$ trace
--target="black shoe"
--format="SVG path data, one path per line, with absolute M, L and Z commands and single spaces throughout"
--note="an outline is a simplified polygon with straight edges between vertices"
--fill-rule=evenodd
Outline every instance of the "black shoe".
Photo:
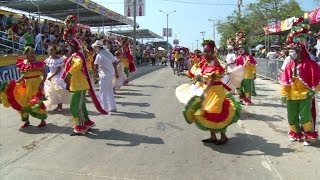
M 226 139 L 222 141 L 221 139 L 218 141 L 217 141 L 216 145 L 223 145 L 227 143 L 228 142 L 228 138 L 226 138 Z
M 218 140 L 217 139 L 213 139 L 209 138 L 209 139 L 200 140 L 204 143 L 214 143 L 214 144 L 218 142 Z

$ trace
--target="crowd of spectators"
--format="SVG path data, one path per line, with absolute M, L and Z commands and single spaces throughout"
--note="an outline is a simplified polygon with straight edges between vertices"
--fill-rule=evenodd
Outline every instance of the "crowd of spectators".
M 35 48 L 37 55 L 46 55 L 48 47 L 52 44 L 56 44 L 59 48 L 59 53 L 62 54 L 65 52 L 65 43 L 63 39 L 64 29 L 63 23 L 50 21 L 46 19 L 40 22 L 38 18 L 32 17 L 28 17 L 25 15 L 19 16 L 12 14 L 8 16 L 0 14 L 0 44 L 3 44 L 7 46 L 0 46 L 0 52 L 8 54 L 17 52 L 18 49 L 21 54 L 25 46 L 31 46 Z M 113 54 L 122 48 L 123 37 L 114 34 L 102 35 L 93 34 L 89 29 L 77 29 L 77 38 L 89 49 L 91 49 L 91 45 L 95 40 L 99 39 L 103 41 L 106 47 Z M 145 44 L 137 43 L 137 47 L 135 52 L 137 63 L 150 63 L 154 61 L 159 62 L 163 62 L 163 59 L 167 59 L 167 52 L 162 48 L 151 43 Z M 130 44 L 132 45 L 133 41 L 129 39 Z
M 306 42 L 306 47 L 312 60 L 317 61 L 315 62 L 320 62 L 320 31 L 317 33 L 315 33 L 311 31 L 309 31 L 307 35 Z M 272 59 L 276 59 L 285 60 L 288 56 L 288 50 L 286 50 L 285 46 L 275 45 L 271 46 L 269 53 L 268 51 L 267 53 L 265 47 L 261 47 L 258 51 L 254 52 L 256 56 L 256 57 L 263 58 Z

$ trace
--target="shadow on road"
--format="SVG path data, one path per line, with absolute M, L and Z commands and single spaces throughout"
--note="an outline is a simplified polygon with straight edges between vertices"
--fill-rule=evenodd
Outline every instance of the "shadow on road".
M 99 129 L 92 129 L 91 132 L 86 135 L 87 138 L 94 139 L 112 140 L 116 141 L 127 142 L 125 143 L 106 143 L 107 145 L 114 146 L 137 146 L 143 143 L 148 144 L 164 144 L 164 140 L 158 137 L 150 137 L 145 135 L 141 135 L 132 133 L 127 133 L 116 129 L 112 129 L 104 131 L 99 131 Z
M 259 114 L 252 113 L 245 111 L 243 111 L 240 117 L 240 120 L 251 120 L 268 121 L 281 121 L 285 120 L 285 118 L 281 116 L 278 115 L 270 116 Z
M 126 117 L 134 119 L 151 119 L 156 118 L 155 114 L 153 113 L 146 112 L 144 111 L 140 111 L 143 113 L 139 113 L 125 112 L 118 111 L 113 113 L 112 112 L 112 116 L 119 116 Z
M 71 116 L 71 113 L 70 108 L 63 108 L 62 111 L 58 112 L 59 111 L 48 111 L 49 116 L 50 114 L 52 115 L 56 114 L 69 115 Z M 92 111 L 88 110 L 89 117 L 90 116 L 101 116 L 102 114 L 98 112 L 94 111 Z
M 143 88 L 147 87 L 158 88 L 165 88 L 163 86 L 151 85 L 138 85 L 130 84 L 127 86 L 139 87 L 143 87 Z
M 236 136 L 230 138 L 227 144 L 220 146 L 218 146 L 214 144 L 208 144 L 204 143 L 204 145 L 208 147 L 217 152 L 227 154 L 241 155 L 250 156 L 254 156 L 267 155 L 276 157 L 283 156 L 283 154 L 288 153 L 294 152 L 296 150 L 289 148 L 280 148 L 279 144 L 273 143 L 269 143 L 263 138 L 259 136 L 239 133 L 238 133 L 234 135 Z
M 121 89 L 116 89 L 116 91 L 121 91 L 119 92 L 124 91 L 129 91 L 138 92 L 142 90 L 129 89 L 123 88 L 119 88 Z M 124 87 L 125 87 L 125 86 L 124 85 Z
M 128 92 L 117 92 L 116 95 L 120 95 L 127 96 L 129 95 L 134 96 L 151 96 L 149 95 L 140 93 Z
M 71 134 L 73 133 L 73 129 L 70 124 L 66 124 L 63 126 L 59 126 L 55 124 L 49 123 L 44 127 L 40 128 L 38 128 L 35 123 L 35 126 L 30 126 L 26 128 L 20 129 L 18 130 L 21 132 L 23 132 L 29 134 L 43 134 L 47 133 L 56 134 L 54 133 L 61 134 Z
M 281 104 L 277 103 L 279 104 L 267 103 L 260 103 L 258 104 L 253 104 L 250 106 L 256 106 L 271 107 L 277 107 L 275 108 L 280 107 L 284 108 L 285 106 Z
M 256 91 L 278 91 L 273 89 L 262 88 L 256 87 Z M 255 85 L 257 85 L 256 83 Z
M 119 130 L 113 129 L 102 131 L 98 129 L 91 129 L 87 134 L 82 136 L 89 138 L 90 139 L 112 140 L 117 141 L 126 142 L 128 143 L 106 143 L 107 145 L 114 146 L 137 146 L 143 143 L 148 144 L 164 144 L 164 140 L 158 137 L 150 137 L 148 136 L 131 133 L 127 133 Z M 35 127 L 37 126 L 32 126 L 22 129 L 18 130 L 20 131 L 29 134 L 44 134 L 48 133 L 55 134 L 65 134 L 74 135 L 73 128 L 67 125 L 65 126 L 58 126 L 54 124 L 49 123 L 46 127 L 41 128 Z
M 141 103 L 127 102 L 115 102 L 118 104 L 122 106 L 133 106 L 144 107 L 148 107 L 151 105 L 148 103 Z

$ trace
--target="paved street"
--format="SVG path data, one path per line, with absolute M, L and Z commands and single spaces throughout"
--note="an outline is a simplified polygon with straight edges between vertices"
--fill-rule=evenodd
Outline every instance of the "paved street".
M 50 112 L 48 120 L 48 126 L 42 129 L 35 127 L 40 121 L 31 119 L 33 126 L 19 131 L 20 121 L 16 112 L 8 108 L 0 107 L 0 179 L 20 180 L 71 180 L 130 179 L 143 180 L 211 180 L 215 179 L 230 180 L 316 180 L 320 179 L 320 160 L 319 141 L 313 146 L 305 147 L 300 143 L 293 143 L 288 141 L 287 135 L 286 108 L 280 104 L 278 92 L 279 85 L 267 80 L 257 79 L 256 84 L 258 96 L 253 98 L 254 106 L 244 106 L 241 120 L 231 126 L 228 130 L 229 141 L 225 146 L 205 145 L 200 140 L 209 137 L 209 132 L 201 131 L 193 125 L 188 125 L 184 120 L 181 112 L 184 106 L 175 99 L 175 88 L 179 85 L 189 81 L 186 77 L 173 75 L 171 68 L 165 67 L 135 79 L 129 85 L 118 91 L 116 98 L 118 111 L 110 116 L 102 116 L 96 112 L 89 98 L 88 108 L 91 116 L 96 123 L 96 127 L 86 136 L 70 136 L 73 130 L 69 121 L 70 116 L 68 107 L 61 113 L 54 114 Z M 144 72 L 149 72 L 151 67 L 144 67 Z

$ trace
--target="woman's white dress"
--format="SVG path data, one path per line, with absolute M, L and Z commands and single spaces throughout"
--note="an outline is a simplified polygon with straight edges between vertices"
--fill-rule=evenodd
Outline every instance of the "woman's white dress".
M 65 104 L 69 104 L 70 102 L 70 95 L 69 91 L 65 89 L 66 85 L 63 79 L 61 79 L 63 72 L 65 64 L 63 59 L 61 58 L 57 59 L 53 59 L 49 57 L 45 61 L 46 65 L 49 69 L 49 71 L 47 75 L 47 78 L 51 77 L 54 73 L 57 71 L 58 67 L 61 67 L 61 71 L 49 81 L 48 78 L 45 82 L 44 87 L 45 95 L 47 99 L 48 100 L 44 102 L 47 108 L 48 107 L 49 108 L 60 103 Z
M 117 69 L 119 76 L 119 78 L 114 77 L 113 82 L 113 88 L 118 89 L 122 86 L 127 79 L 126 75 L 124 71 L 124 65 L 123 67 L 122 63 L 120 63 L 117 65 Z

